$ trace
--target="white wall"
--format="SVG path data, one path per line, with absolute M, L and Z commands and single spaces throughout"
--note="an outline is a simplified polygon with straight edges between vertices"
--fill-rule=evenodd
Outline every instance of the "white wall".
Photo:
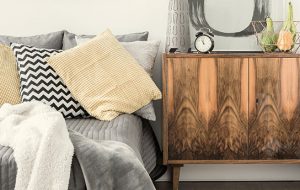
M 0 0 L 1 5 L 0 16 L 0 34 L 18 35 L 22 36 L 31 35 L 66 29 L 76 33 L 89 34 L 96 34 L 109 27 L 116 34 L 121 34 L 148 30 L 150 33 L 150 39 L 158 39 L 164 41 L 166 32 L 168 0 Z M 197 166 L 191 165 L 185 167 L 182 171 L 181 180 L 300 180 L 300 165 L 209 165 Z M 157 84 L 161 87 L 161 59 L 159 56 L 155 70 L 155 76 Z M 160 138 L 160 122 L 156 122 L 154 127 L 156 133 Z M 158 120 L 161 121 L 161 105 L 156 102 L 156 108 L 158 112 Z M 300 2 L 296 8 L 297 17 L 300 21 Z M 169 175 L 164 175 L 161 180 L 167 180 Z M 297 1 L 294 0 L 295 6 Z
M 20 36 L 33 35 L 66 29 L 79 34 L 97 34 L 108 28 L 112 30 L 114 34 L 122 34 L 134 32 L 149 31 L 150 33 L 149 40 L 154 39 L 162 40 L 161 48 L 160 52 L 164 51 L 163 50 L 166 31 L 167 15 L 168 0 L 0 0 L 1 5 L 0 16 L 0 34 L 15 35 Z M 161 101 L 156 101 L 155 104 L 157 112 L 157 122 L 153 124 L 155 132 L 159 139 L 161 134 L 160 130 L 161 112 Z M 154 77 L 158 86 L 161 87 L 161 53 L 159 53 L 154 71 Z

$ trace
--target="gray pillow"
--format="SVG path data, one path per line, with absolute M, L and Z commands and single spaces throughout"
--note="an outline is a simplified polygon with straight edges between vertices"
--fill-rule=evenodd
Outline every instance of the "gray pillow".
M 150 103 L 140 109 L 135 112 L 134 113 L 134 114 L 139 116 L 145 119 L 153 121 L 156 121 L 156 116 L 153 104 L 153 102 L 150 102 Z
M 62 49 L 62 43 L 64 31 L 57 31 L 59 32 L 54 32 L 46 34 L 32 36 L 24 37 L 18 37 L 10 36 L 0 35 L 0 43 L 4 44 L 9 46 L 11 42 L 12 43 L 17 43 L 35 47 L 39 48 L 54 49 L 58 49 L 56 50 Z
M 138 62 L 151 77 L 153 73 L 153 69 L 155 62 L 155 61 L 160 44 L 160 41 L 136 41 L 134 42 L 121 42 L 121 43 L 125 48 Z M 146 119 L 154 121 L 156 120 L 156 117 L 154 109 L 153 104 L 151 101 L 149 104 L 134 112 L 134 114 L 138 115 Z M 84 43 L 89 40 L 91 39 L 87 37 L 84 37 L 76 36 L 76 42 L 79 44 Z
M 64 32 L 63 43 L 63 48 L 61 49 L 65 50 L 70 49 L 76 46 L 77 45 L 76 38 L 85 38 L 90 39 L 96 36 L 94 35 L 76 35 L 76 34 L 66 31 Z M 116 37 L 120 42 L 124 42 L 143 41 L 147 41 L 149 33 L 149 32 L 145 31 L 147 32 L 135 33 L 128 34 L 122 35 L 117 35 Z
M 138 62 L 151 77 L 153 74 L 153 69 L 155 62 L 156 57 L 159 49 L 160 43 L 160 41 L 147 41 L 145 42 L 141 41 L 138 41 L 134 42 L 121 42 L 121 43 L 125 48 Z M 156 120 L 156 117 L 154 107 L 152 102 L 149 103 L 149 104 L 136 111 L 134 114 L 138 115 L 146 119 L 154 121 Z

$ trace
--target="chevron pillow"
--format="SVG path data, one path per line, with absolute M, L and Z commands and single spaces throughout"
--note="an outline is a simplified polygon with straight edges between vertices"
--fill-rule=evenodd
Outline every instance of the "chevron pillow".
M 47 59 L 53 54 L 59 53 L 62 50 L 44 49 L 27 46 L 22 44 L 12 43 L 11 46 L 16 58 L 20 77 L 21 89 L 21 97 L 23 102 L 30 101 L 40 101 L 52 107 L 63 114 L 67 118 L 71 118 L 83 116 L 87 116 L 88 114 L 72 96 L 70 92 L 67 88 L 63 83 L 61 79 L 47 62 Z

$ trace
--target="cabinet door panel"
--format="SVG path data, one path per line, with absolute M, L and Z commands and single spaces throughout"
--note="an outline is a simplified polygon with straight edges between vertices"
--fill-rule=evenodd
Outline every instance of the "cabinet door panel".
M 218 71 L 217 75 L 218 77 L 218 83 L 217 87 L 218 91 L 218 98 L 217 119 L 216 124 L 211 126 L 210 138 L 211 150 L 218 150 L 218 154 L 213 154 L 214 158 L 233 160 L 240 159 L 238 160 L 247 159 L 248 123 L 248 59 L 231 58 L 223 59 L 217 59 Z
M 179 58 L 167 59 L 167 82 L 168 86 L 167 90 L 168 108 L 167 112 L 168 116 L 168 152 L 169 160 L 215 160 L 226 159 L 230 160 L 239 159 L 247 159 L 247 142 L 248 106 L 248 59 L 232 58 L 217 59 L 209 58 L 195 58 L 191 59 Z
M 292 58 L 257 58 L 255 59 L 250 59 L 249 68 L 249 159 L 293 159 L 300 158 L 300 147 L 299 143 L 300 137 L 300 127 L 299 90 L 299 60 Z

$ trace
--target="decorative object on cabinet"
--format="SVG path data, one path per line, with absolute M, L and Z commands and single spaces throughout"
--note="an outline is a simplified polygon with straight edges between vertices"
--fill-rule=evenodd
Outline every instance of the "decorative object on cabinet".
M 166 48 L 166 52 L 169 52 L 170 48 L 178 48 L 179 51 L 185 52 L 190 48 L 191 42 L 189 26 L 189 9 L 188 0 L 170 0 L 169 3 L 168 23 L 167 30 Z
M 196 38 L 194 44 L 195 48 L 198 52 L 199 53 L 210 53 L 214 48 L 214 41 L 213 39 L 214 35 L 210 30 L 209 28 L 203 28 L 196 34 Z
M 281 29 L 284 24 L 284 21 L 273 21 L 274 35 L 274 41 L 270 40 L 269 42 L 264 42 L 264 33 L 267 29 L 267 25 L 266 21 L 255 21 L 251 23 L 256 33 L 255 34 L 257 42 L 257 43 L 263 51 L 269 53 L 273 52 L 277 53 L 281 50 L 278 49 L 278 40 L 279 34 Z M 300 23 L 299 21 L 295 21 L 292 23 L 294 23 L 296 27 L 296 31 L 294 39 L 287 50 L 282 52 L 294 53 L 297 53 L 299 49 L 300 45 L 300 32 L 299 34 L 300 28 Z M 286 46 L 284 41 L 281 46 Z M 262 32 L 258 31 L 262 30 Z
M 281 54 L 246 53 L 226 54 L 213 53 L 211 54 L 165 54 L 163 66 L 163 144 L 164 164 L 173 165 L 173 178 L 174 190 L 178 188 L 180 168 L 184 164 L 212 164 L 216 163 L 229 164 L 262 164 L 266 163 L 279 164 L 285 163 L 292 164 L 300 164 L 300 108 L 299 90 L 300 86 L 300 54 Z
M 268 16 L 265 21 L 253 21 L 252 24 L 254 30 L 256 34 L 257 42 L 261 47 L 264 52 L 274 52 L 276 51 L 297 53 L 300 45 L 299 38 L 300 40 L 298 29 L 299 22 L 294 22 L 293 6 L 291 2 L 289 2 L 288 7 L 288 12 L 287 17 L 285 21 L 279 21 L 275 22 Z

